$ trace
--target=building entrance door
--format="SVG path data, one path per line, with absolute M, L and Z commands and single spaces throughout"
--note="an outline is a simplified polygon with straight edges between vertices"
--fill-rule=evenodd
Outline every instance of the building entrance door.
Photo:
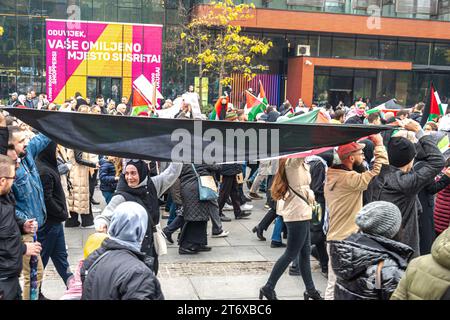
M 334 107 L 338 105 L 340 101 L 343 101 L 346 106 L 350 106 L 352 103 L 352 90 L 346 89 L 329 89 L 328 91 L 328 95 L 329 99 L 328 100 L 330 104 Z
M 103 95 L 106 101 L 108 99 L 113 99 L 116 103 L 116 105 L 120 103 L 121 99 L 122 87 L 122 78 L 98 77 L 88 77 L 87 84 L 87 96 L 92 100 L 90 101 L 95 101 L 95 98 L 99 95 Z

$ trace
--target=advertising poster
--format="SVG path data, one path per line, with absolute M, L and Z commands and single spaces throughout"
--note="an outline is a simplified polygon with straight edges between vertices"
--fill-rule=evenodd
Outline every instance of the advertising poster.
M 158 90 L 161 90 L 162 25 L 151 25 L 65 20 L 55 20 L 47 19 L 46 25 L 47 96 L 50 102 L 61 103 L 73 96 L 78 91 L 86 98 L 88 89 L 88 78 L 91 84 L 92 79 L 119 79 L 122 86 L 121 90 L 122 96 L 130 96 L 134 80 L 143 75 L 151 82 L 156 81 Z

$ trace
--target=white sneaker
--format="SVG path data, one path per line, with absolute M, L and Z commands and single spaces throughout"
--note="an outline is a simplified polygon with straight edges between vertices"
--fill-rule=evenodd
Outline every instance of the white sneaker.
M 241 211 L 248 211 L 253 209 L 253 205 L 245 204 L 240 207 Z
M 215 238 L 227 237 L 229 235 L 229 231 L 222 231 L 221 233 L 216 235 L 212 234 L 212 236 L 210 237 Z
M 99 213 L 103 211 L 101 209 L 96 207 L 92 207 L 92 213 Z
M 234 210 L 233 207 L 234 206 L 228 205 L 226 202 L 222 210 L 225 211 L 232 211 Z

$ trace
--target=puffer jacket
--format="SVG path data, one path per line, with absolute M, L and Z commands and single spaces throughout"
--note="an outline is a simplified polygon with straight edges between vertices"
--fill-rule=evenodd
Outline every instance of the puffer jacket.
M 89 161 L 90 155 L 87 153 L 74 150 L 68 150 L 68 156 L 70 161 L 73 165 L 69 174 L 69 178 L 72 188 L 69 194 L 68 202 L 69 204 L 69 211 L 81 214 L 89 214 L 89 169 L 96 167 L 95 163 Z
M 436 199 L 435 203 L 434 216 L 435 232 L 440 233 L 450 227 L 450 185 L 438 193 Z
M 183 216 L 186 221 L 208 221 L 211 212 L 218 210 L 218 204 L 217 200 L 203 201 L 199 201 L 198 181 L 197 176 L 191 166 L 193 165 L 185 164 L 180 175 L 181 195 L 183 207 Z M 220 166 L 214 165 L 195 165 L 195 168 L 199 176 L 214 176 L 215 171 L 219 170 Z
M 441 235 L 436 238 L 431 250 L 431 254 L 419 257 L 411 261 L 397 288 L 390 299 L 395 300 L 437 300 L 442 298 L 448 291 L 450 287 L 450 229 L 446 229 Z
M 135 251 L 111 239 L 105 239 L 102 244 L 102 247 L 91 254 L 83 264 L 80 274 L 83 283 L 82 300 L 163 300 L 164 297 L 158 280 L 147 263 L 145 254 Z M 103 257 L 100 256 L 107 252 Z
M 116 175 L 116 171 L 113 163 L 109 161 L 105 158 L 101 158 L 99 162 L 100 166 L 99 172 L 100 188 L 101 191 L 109 192 L 113 192 L 117 189 L 118 180 L 115 179 Z
M 223 164 L 221 170 L 221 175 L 226 176 L 231 176 L 236 175 L 242 173 L 242 164 L 236 163 L 232 164 Z
M 305 163 L 304 158 L 297 158 L 295 159 L 289 159 L 286 161 L 285 170 L 289 186 L 284 199 L 277 201 L 277 214 L 282 216 L 284 222 L 303 221 L 312 219 L 312 210 L 310 206 L 314 201 L 314 192 L 310 189 L 311 177 L 309 171 L 309 166 Z M 310 203 L 308 204 L 298 196 L 297 197 L 296 193 L 304 197 Z
M 330 254 L 333 269 L 337 277 L 334 296 L 336 300 L 388 300 L 396 288 L 407 266 L 409 260 L 413 252 L 411 248 L 403 244 L 384 237 L 362 233 L 355 233 L 344 240 L 338 241 L 331 241 Z M 381 272 L 381 291 L 375 288 L 375 282 L 378 265 L 380 261 L 384 262 Z

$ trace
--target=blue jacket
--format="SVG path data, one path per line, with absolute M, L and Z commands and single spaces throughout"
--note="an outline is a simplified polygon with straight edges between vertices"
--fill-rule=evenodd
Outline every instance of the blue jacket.
M 100 166 L 99 173 L 100 185 L 100 189 L 101 191 L 110 192 L 114 192 L 116 189 L 118 180 L 116 182 L 115 178 L 116 173 L 114 165 L 111 162 L 106 160 L 105 158 L 101 158 L 99 162 Z
M 16 200 L 16 216 L 24 220 L 28 219 L 35 218 L 38 223 L 39 228 L 44 225 L 46 218 L 46 209 L 44 199 L 44 195 L 39 173 L 35 163 L 35 159 L 40 152 L 52 141 L 42 134 L 39 134 L 30 141 L 27 147 L 26 156 L 22 159 L 20 166 L 16 172 L 16 178 L 12 187 L 13 192 Z

